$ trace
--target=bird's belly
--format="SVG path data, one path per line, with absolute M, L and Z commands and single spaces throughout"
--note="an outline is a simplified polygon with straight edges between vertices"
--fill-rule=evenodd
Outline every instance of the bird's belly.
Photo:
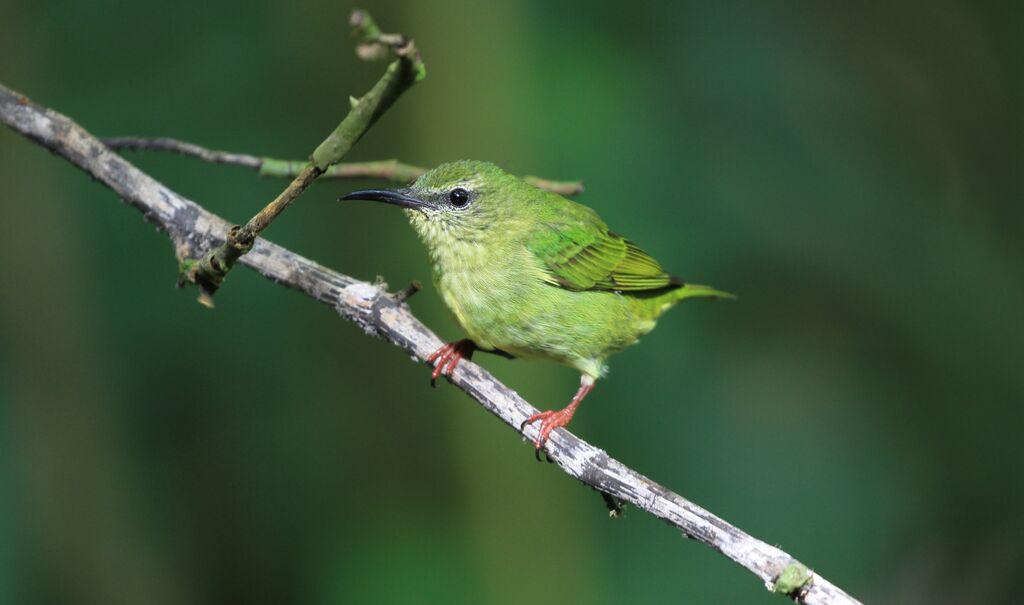
M 579 368 L 581 360 L 602 360 L 609 354 L 633 343 L 643 331 L 646 322 L 639 317 L 629 299 L 610 292 L 574 292 L 530 278 L 520 279 L 516 276 L 465 271 L 447 273 L 438 278 L 438 287 L 445 301 L 468 336 L 481 348 L 503 350 L 518 357 L 550 359 Z
M 438 288 L 446 304 L 469 337 L 481 348 L 490 349 L 500 348 L 504 340 L 503 336 L 507 330 L 508 318 L 513 315 L 517 304 L 514 293 L 509 289 L 507 279 L 479 271 L 466 270 L 446 273 L 438 279 Z

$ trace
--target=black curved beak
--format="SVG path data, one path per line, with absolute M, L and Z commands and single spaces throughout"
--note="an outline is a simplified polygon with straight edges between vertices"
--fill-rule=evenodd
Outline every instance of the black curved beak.
M 411 196 L 402 190 L 384 190 L 372 189 L 352 192 L 339 198 L 339 201 L 350 200 L 364 200 L 377 201 L 395 205 L 406 208 L 420 209 L 429 205 L 426 202 Z

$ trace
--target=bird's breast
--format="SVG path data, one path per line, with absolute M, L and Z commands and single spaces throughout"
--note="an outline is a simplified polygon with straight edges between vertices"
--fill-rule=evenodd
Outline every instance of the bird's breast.
M 521 312 L 523 301 L 523 290 L 536 281 L 525 259 L 514 249 L 489 250 L 476 246 L 456 246 L 434 259 L 434 277 L 440 294 L 462 327 L 477 344 L 485 348 L 501 347 L 503 339 L 503 332 L 508 329 L 509 320 Z

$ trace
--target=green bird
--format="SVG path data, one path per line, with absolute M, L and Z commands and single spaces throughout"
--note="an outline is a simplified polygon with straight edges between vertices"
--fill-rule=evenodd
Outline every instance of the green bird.
M 597 379 L 606 374 L 608 358 L 653 329 L 659 316 L 681 300 L 694 297 L 731 298 L 730 294 L 707 286 L 688 284 L 664 271 L 658 262 L 628 239 L 610 230 L 594 210 L 554 193 L 540 189 L 488 162 L 458 161 L 432 169 L 404 190 L 360 190 L 344 196 L 340 200 L 371 200 L 402 206 L 432 259 L 435 286 L 469 338 L 444 345 L 426 360 L 435 366 L 431 379 L 451 374 L 461 359 L 470 357 L 476 349 L 522 358 L 551 360 L 574 368 L 581 373 L 580 387 L 569 404 L 561 410 L 540 412 L 528 418 L 521 428 L 540 420 L 540 428 L 534 444 L 538 455 L 554 429 L 566 426 Z

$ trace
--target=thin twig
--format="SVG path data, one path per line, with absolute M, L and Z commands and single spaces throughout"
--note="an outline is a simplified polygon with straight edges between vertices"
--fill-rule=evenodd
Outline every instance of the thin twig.
M 414 43 L 403 36 L 382 34 L 367 12 L 354 10 L 350 19 L 354 32 L 361 37 L 360 48 L 376 48 L 389 49 L 397 56 L 371 90 L 359 99 L 351 98 L 348 114 L 313 152 L 310 157 L 287 187 L 244 225 L 232 227 L 225 242 L 197 259 L 182 260 L 181 273 L 200 288 L 199 302 L 212 307 L 212 297 L 237 260 L 250 251 L 257 236 L 265 229 L 299 197 L 311 183 L 344 157 L 361 138 L 405 91 L 425 76 L 425 68 Z M 372 58 L 379 58 L 382 54 L 378 53 Z
M 550 457 L 564 472 L 592 488 L 664 520 L 689 537 L 713 548 L 757 576 L 769 589 L 809 605 L 859 605 L 856 600 L 782 550 L 758 540 L 720 518 L 613 459 L 605 452 L 561 429 L 554 431 L 547 445 Z M 0 121 L 74 164 L 105 185 L 170 235 L 179 258 L 200 254 L 224 242 L 230 224 L 153 179 L 116 154 L 68 118 L 0 85 Z M 387 291 L 385 285 L 363 282 L 331 270 L 261 238 L 240 261 L 268 278 L 328 305 L 372 335 L 387 340 L 422 361 L 443 342 Z M 515 430 L 536 409 L 474 362 L 465 360 L 456 367 L 450 381 Z M 522 435 L 532 440 L 536 429 L 529 426 Z
M 293 160 L 284 160 L 208 149 L 195 144 L 171 138 L 111 137 L 102 140 L 111 149 L 122 151 L 164 151 L 201 159 L 207 162 L 240 166 L 260 171 L 260 176 L 270 177 L 293 178 L 298 175 L 308 162 Z M 425 172 L 425 168 L 404 163 L 394 159 L 363 162 L 342 162 L 329 167 L 319 179 L 377 179 L 403 184 L 409 184 Z M 580 195 L 584 190 L 582 181 L 559 181 L 526 175 L 524 179 L 539 188 L 566 196 Z
M 250 155 L 208 149 L 195 144 L 172 138 L 162 137 L 151 138 L 135 137 L 110 137 L 102 140 L 105 145 L 114 150 L 141 151 L 149 150 L 156 151 L 165 151 L 185 156 L 194 157 L 212 163 L 234 165 L 259 170 L 266 159 Z

